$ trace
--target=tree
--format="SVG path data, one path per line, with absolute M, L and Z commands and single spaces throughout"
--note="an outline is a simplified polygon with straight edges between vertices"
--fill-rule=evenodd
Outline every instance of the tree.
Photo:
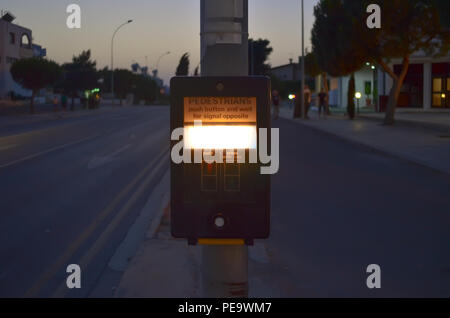
M 328 75 L 338 77 L 352 74 L 363 66 L 366 61 L 366 53 L 364 49 L 357 50 L 359 38 L 358 25 L 358 21 L 354 19 L 355 7 L 346 8 L 344 1 L 326 0 L 321 0 L 314 8 L 315 23 L 311 32 L 312 52 L 305 57 L 305 64 L 306 72 L 310 72 L 312 76 L 321 74 L 323 79 L 323 86 L 327 94 L 329 93 L 328 80 Z M 327 99 L 327 113 L 329 108 Z
M 330 0 L 321 0 L 315 8 L 316 21 L 313 28 L 312 35 L 313 51 L 317 54 L 319 66 L 333 76 L 339 76 L 351 74 L 361 67 L 366 62 L 377 63 L 393 80 L 394 84 L 390 92 L 384 124 L 390 125 L 394 123 L 394 115 L 400 91 L 409 68 L 411 53 L 423 51 L 429 54 L 443 54 L 449 51 L 449 31 L 442 27 L 439 17 L 437 2 L 444 6 L 440 0 L 363 0 L 359 1 L 349 0 L 334 1 Z M 366 26 L 369 15 L 366 11 L 369 4 L 378 4 L 382 9 L 382 28 L 370 29 Z M 389 65 L 389 60 L 393 58 L 402 58 L 402 65 L 401 72 L 397 74 Z
M 305 59 L 305 73 L 309 76 L 314 77 L 319 75 L 323 73 L 323 72 L 318 63 L 317 57 L 316 54 L 311 52 L 311 53 L 306 54 Z
M 133 74 L 132 80 L 132 84 L 134 95 L 134 101 L 136 105 L 141 99 L 147 102 L 145 103 L 150 103 L 156 99 L 156 90 L 160 88 L 158 88 L 156 82 L 149 77 L 141 74 Z
M 189 72 L 190 59 L 189 58 L 189 53 L 184 53 L 181 58 L 179 62 L 179 64 L 176 70 L 176 76 L 188 76 Z
M 38 91 L 46 87 L 55 83 L 59 78 L 61 74 L 61 70 L 59 65 L 53 61 L 42 58 L 32 57 L 33 58 L 22 59 L 15 62 L 12 64 L 10 71 L 12 78 L 24 88 L 32 91 L 32 94 L 30 104 L 30 111 L 33 115 L 35 113 L 34 102 L 35 97 Z
M 365 25 L 367 18 L 367 14 L 361 14 L 370 3 L 378 4 L 382 9 L 382 25 L 380 29 L 369 29 L 365 27 L 360 28 L 359 45 L 358 50 L 364 49 L 367 53 L 369 61 L 376 62 L 393 80 L 393 86 L 390 92 L 384 123 L 390 125 L 394 124 L 394 116 L 401 89 L 409 68 L 411 55 L 416 52 L 422 51 L 430 55 L 438 55 L 448 53 L 450 40 L 449 32 L 444 29 L 440 21 L 438 8 L 435 0 L 368 0 L 358 1 L 344 0 L 347 8 L 355 8 L 359 14 L 355 17 L 361 24 Z M 389 66 L 388 61 L 394 58 L 402 59 L 401 71 L 397 73 Z
M 273 49 L 270 45 L 270 41 L 266 39 L 259 39 L 257 40 L 249 39 L 248 43 L 249 47 L 249 74 L 253 75 L 268 75 L 270 73 L 271 65 L 267 63 L 270 55 L 273 51 Z M 253 66 L 253 74 L 252 73 L 252 64 Z
M 73 56 L 71 63 L 67 63 L 63 65 L 64 76 L 64 80 L 62 85 L 64 89 L 72 98 L 71 109 L 74 110 L 74 98 L 78 95 L 78 91 L 82 91 L 89 90 L 95 88 L 98 84 L 98 79 L 99 77 L 96 68 L 96 62 L 91 60 L 91 54 L 90 49 L 86 51 L 82 51 L 78 56 Z
M 354 119 L 355 115 L 355 103 L 354 99 L 355 95 L 355 79 L 354 74 L 351 74 L 349 81 L 348 89 L 347 102 L 348 103 L 347 108 L 347 112 L 350 119 Z
M 440 17 L 440 21 L 443 27 L 448 30 L 450 27 L 450 1 L 446 0 L 434 0 L 434 2 L 437 8 Z
M 117 94 L 120 100 L 120 105 L 122 105 L 122 100 L 127 97 L 125 96 L 128 94 L 134 89 L 135 89 L 134 84 L 134 75 L 131 71 L 124 69 L 117 69 L 119 70 L 114 70 L 114 83 L 115 91 Z
M 362 28 L 354 17 L 358 12 L 356 8 L 351 6 L 347 7 L 348 0 L 337 1 L 333 0 L 321 0 L 314 9 L 315 22 L 311 33 L 312 51 L 316 58 L 318 67 L 321 71 L 337 77 L 349 75 L 361 68 L 367 60 L 367 52 L 359 45 L 360 35 L 358 28 Z

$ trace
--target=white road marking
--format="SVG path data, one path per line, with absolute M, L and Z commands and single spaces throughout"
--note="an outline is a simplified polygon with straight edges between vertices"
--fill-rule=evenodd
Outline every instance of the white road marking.
M 28 290 L 23 297 L 35 297 L 43 287 L 58 271 L 63 265 L 67 264 L 68 261 L 80 247 L 102 223 L 108 215 L 114 211 L 119 204 L 131 191 L 135 186 L 145 178 L 147 174 L 155 165 L 165 152 L 164 152 L 159 156 L 158 156 L 152 161 L 134 178 L 132 182 L 125 187 L 121 192 L 117 194 L 104 210 L 98 215 L 94 221 L 90 223 L 88 227 L 80 234 L 76 240 L 72 242 L 68 248 L 59 259 L 49 267 L 47 269 L 42 275 Z M 136 192 L 132 198 L 128 200 L 125 207 L 121 210 L 128 208 L 130 201 L 136 200 L 135 199 Z M 63 286 L 67 287 L 64 280 L 57 293 L 63 293 Z M 115 220 L 119 217 L 116 215 Z M 82 265 L 84 264 L 80 263 L 78 264 Z
M 144 208 L 141 211 L 139 216 L 129 230 L 126 237 L 119 246 L 108 264 L 110 268 L 117 271 L 125 271 L 128 266 L 130 261 L 137 251 L 141 243 L 146 236 L 146 232 L 149 231 L 149 235 L 153 236 L 157 228 L 161 222 L 162 215 L 166 206 L 169 204 L 170 175 L 168 169 L 164 176 L 158 185 L 154 189 Z
M 162 156 L 156 157 L 155 161 L 153 161 L 152 168 L 149 174 L 145 177 L 143 182 L 126 203 L 118 212 L 100 236 L 91 247 L 83 256 L 78 263 L 82 269 L 86 269 L 87 266 L 98 253 L 102 248 L 108 241 L 110 236 L 113 232 L 119 225 L 122 220 L 129 211 L 131 207 L 136 201 L 144 192 L 148 186 L 148 185 L 153 179 L 155 175 L 164 164 L 164 160 L 159 160 L 167 153 L 164 151 Z M 54 298 L 63 298 L 68 291 L 67 286 L 64 281 L 53 295 Z
M 95 169 L 101 166 L 109 163 L 115 160 L 117 156 L 118 155 L 126 150 L 130 147 L 131 147 L 131 144 L 128 144 L 123 147 L 105 156 L 94 156 L 94 158 L 89 161 L 88 165 L 88 169 L 90 170 Z
M 17 144 L 14 144 L 10 145 L 0 146 L 0 151 L 9 150 L 7 149 L 16 148 L 18 145 Z
M 96 135 L 90 137 L 84 138 L 80 140 L 55 147 L 33 154 L 13 161 L 2 165 L 0 165 L 0 168 L 4 168 L 9 167 L 14 165 L 28 160 L 33 159 L 46 154 L 59 150 L 78 144 L 87 141 L 92 140 L 102 135 Z

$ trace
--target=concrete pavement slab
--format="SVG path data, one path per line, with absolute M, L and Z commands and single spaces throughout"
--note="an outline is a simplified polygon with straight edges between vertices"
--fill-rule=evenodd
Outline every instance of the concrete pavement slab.
M 383 126 L 379 122 L 362 118 L 358 118 L 351 120 L 341 114 L 340 116 L 334 115 L 320 118 L 313 113 L 310 120 L 292 119 L 292 111 L 286 108 L 282 108 L 279 115 L 284 118 L 293 120 L 298 123 L 326 133 L 334 135 L 344 139 L 394 156 L 412 162 L 413 162 L 450 175 L 450 131 L 448 134 L 432 129 L 422 127 L 397 125 L 395 126 Z

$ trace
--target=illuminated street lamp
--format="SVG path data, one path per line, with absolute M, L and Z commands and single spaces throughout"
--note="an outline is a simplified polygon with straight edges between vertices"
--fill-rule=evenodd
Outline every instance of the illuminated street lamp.
M 355 93 L 355 97 L 357 100 L 357 114 L 361 113 L 360 112 L 360 100 L 362 96 L 361 92 L 357 92 Z
M 114 40 L 115 36 L 120 29 L 124 26 L 133 22 L 133 20 L 128 20 L 128 21 L 122 24 L 118 27 L 117 28 L 113 34 L 111 42 L 111 88 L 112 102 L 114 105 L 114 65 L 113 52 Z

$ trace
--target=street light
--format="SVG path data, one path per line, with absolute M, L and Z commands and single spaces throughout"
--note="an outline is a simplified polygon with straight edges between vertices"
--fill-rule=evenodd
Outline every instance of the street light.
M 167 51 L 160 56 L 157 61 L 156 68 L 154 71 L 154 74 L 155 78 L 158 76 L 159 65 L 160 61 L 163 57 L 168 55 L 172 53 L 169 51 Z M 157 97 L 156 95 L 158 102 L 161 94 L 160 90 L 157 90 Z M 161 81 L 155 80 L 160 89 L 162 86 L 163 85 L 159 86 L 160 82 Z
M 156 74 L 154 75 L 157 75 L 159 69 L 159 65 L 160 61 L 163 57 L 168 55 L 172 53 L 169 51 L 164 53 L 158 58 L 157 62 L 156 67 L 155 71 L 156 69 Z
M 113 50 L 114 40 L 115 36 L 120 29 L 124 26 L 133 22 L 133 20 L 128 20 L 128 21 L 122 24 L 118 27 L 117 28 L 113 34 L 111 42 L 111 88 L 112 102 L 114 105 L 114 67 Z
M 361 92 L 357 92 L 355 93 L 355 97 L 357 100 L 357 114 L 361 113 L 360 112 L 360 106 L 359 102 L 362 96 Z
M 302 29 L 302 33 L 301 40 L 302 48 L 301 57 L 302 55 L 301 64 L 301 92 L 300 96 L 301 100 L 300 99 L 301 107 L 301 118 L 307 118 L 306 114 L 305 95 L 305 91 L 304 93 L 305 87 L 305 60 L 304 39 L 304 1 L 302 0 L 301 3 L 301 7 Z

